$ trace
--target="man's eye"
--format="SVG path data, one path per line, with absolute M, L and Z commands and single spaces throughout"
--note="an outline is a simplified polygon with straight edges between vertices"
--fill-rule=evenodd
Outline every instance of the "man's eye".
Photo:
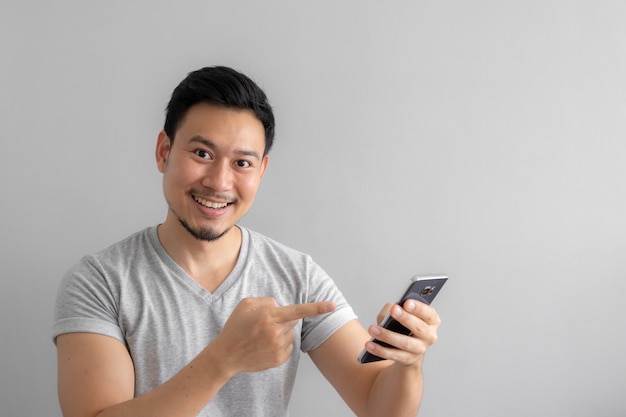
M 204 159 L 208 159 L 211 157 L 209 153 L 209 152 L 202 150 L 196 150 L 195 152 L 197 156 Z
M 239 167 L 246 168 L 250 166 L 250 163 L 248 161 L 242 160 L 238 160 L 236 163 L 237 166 Z

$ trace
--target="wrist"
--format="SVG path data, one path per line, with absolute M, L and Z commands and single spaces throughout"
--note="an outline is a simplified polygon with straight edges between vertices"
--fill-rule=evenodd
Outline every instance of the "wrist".
M 201 356 L 204 363 L 205 369 L 209 370 L 211 377 L 223 383 L 225 383 L 237 374 L 240 373 L 229 358 L 228 351 L 220 348 L 219 344 L 213 341 L 204 349 L 200 356 Z

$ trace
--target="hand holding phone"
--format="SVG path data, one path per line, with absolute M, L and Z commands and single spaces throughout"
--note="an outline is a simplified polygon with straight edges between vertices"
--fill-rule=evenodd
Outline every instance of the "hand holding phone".
M 409 299 L 416 300 L 430 305 L 449 277 L 442 275 L 424 275 L 422 276 L 416 276 L 412 277 L 398 300 L 397 304 L 401 306 Z M 410 335 L 411 331 L 397 321 L 388 314 L 380 325 L 385 328 L 404 335 Z M 364 348 L 358 359 L 361 363 L 365 363 L 377 361 L 385 359 L 368 352 Z M 386 347 L 393 347 L 390 345 L 377 339 L 372 338 L 373 342 Z

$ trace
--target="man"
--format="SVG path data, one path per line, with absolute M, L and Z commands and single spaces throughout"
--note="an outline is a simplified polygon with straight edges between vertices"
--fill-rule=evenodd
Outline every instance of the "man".
M 379 317 L 390 309 L 392 316 L 411 330 L 414 336 L 403 336 L 374 325 L 366 332 L 333 282 L 308 256 L 236 224 L 250 207 L 266 169 L 274 135 L 274 115 L 265 95 L 251 79 L 227 67 L 210 67 L 190 73 L 174 91 L 168 105 L 164 130 L 159 134 L 156 147 L 156 163 L 163 176 L 164 195 L 169 208 L 164 223 L 139 232 L 97 254 L 85 257 L 67 273 L 60 287 L 53 331 L 58 352 L 58 390 L 64 417 L 157 416 L 286 416 L 300 352 L 305 350 L 357 416 L 415 416 L 421 401 L 423 356 L 427 347 L 435 342 L 440 319 L 432 307 L 410 300 L 402 306 L 386 306 Z M 364 365 L 355 360 L 363 348 L 388 360 Z M 395 347 L 385 348 L 368 341 L 372 335 Z

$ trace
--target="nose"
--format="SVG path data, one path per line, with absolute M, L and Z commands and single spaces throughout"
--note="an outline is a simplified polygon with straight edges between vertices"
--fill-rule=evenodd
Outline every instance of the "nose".
M 202 185 L 217 192 L 226 191 L 231 190 L 233 178 L 232 175 L 232 170 L 229 164 L 225 161 L 214 161 L 214 163 L 208 164 L 202 180 Z

